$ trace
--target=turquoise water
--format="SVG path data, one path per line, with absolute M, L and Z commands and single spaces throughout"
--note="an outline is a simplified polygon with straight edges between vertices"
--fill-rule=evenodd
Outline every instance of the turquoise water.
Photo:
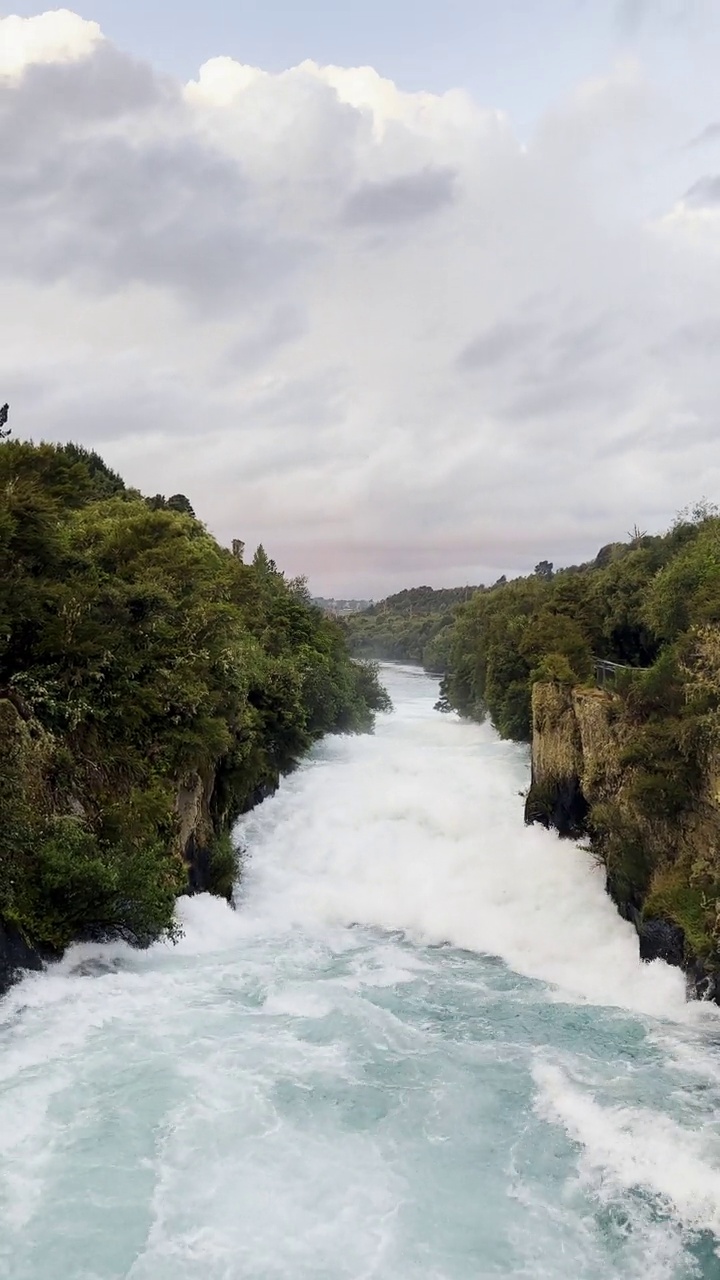
M 577 1280 L 720 1278 L 720 1019 L 714 1007 L 685 1003 L 682 976 L 661 964 L 641 966 L 633 931 L 617 917 L 587 854 L 539 829 L 524 829 L 519 795 L 527 779 L 526 753 L 480 728 L 432 712 L 437 686 L 411 669 L 389 672 L 396 708 L 372 738 L 331 740 L 243 825 L 248 857 L 237 913 L 206 897 L 182 904 L 185 937 L 179 945 L 137 954 L 122 946 L 76 948 L 55 970 L 23 981 L 0 1005 L 0 1276 L 18 1280 L 481 1280 L 489 1277 Z

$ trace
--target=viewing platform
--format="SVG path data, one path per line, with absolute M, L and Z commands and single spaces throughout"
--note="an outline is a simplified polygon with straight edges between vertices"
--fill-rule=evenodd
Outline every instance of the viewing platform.
M 619 664 L 603 659 L 593 658 L 595 680 L 598 687 L 603 688 L 612 683 L 617 679 L 618 673 L 637 669 L 624 664 Z

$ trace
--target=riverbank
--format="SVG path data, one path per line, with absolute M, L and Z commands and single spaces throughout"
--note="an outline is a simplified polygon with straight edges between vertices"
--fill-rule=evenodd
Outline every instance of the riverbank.
M 312 605 L 304 579 L 288 579 L 260 545 L 246 565 L 242 540 L 223 548 L 196 517 L 186 495 L 144 497 L 130 488 L 96 454 L 73 444 L 53 445 L 2 439 L 0 448 L 0 919 L 7 939 L 0 955 L 0 987 L 10 980 L 19 954 L 29 961 L 60 954 L 73 942 L 121 938 L 143 947 L 173 932 L 176 899 L 182 892 L 208 891 L 228 898 L 236 878 L 237 860 L 230 834 L 236 819 L 277 787 L 279 781 L 327 733 L 369 732 L 377 709 L 388 704 L 373 667 L 352 661 L 340 627 Z

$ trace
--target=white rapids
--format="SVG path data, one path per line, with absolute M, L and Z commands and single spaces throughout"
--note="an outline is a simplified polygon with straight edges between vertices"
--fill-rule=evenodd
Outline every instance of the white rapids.
M 499 741 L 491 729 L 434 713 L 436 682 L 410 668 L 384 670 L 396 705 L 372 737 L 331 739 L 240 827 L 248 854 L 236 912 L 206 897 L 180 903 L 184 940 L 139 954 L 122 945 L 76 947 L 51 972 L 26 978 L 0 1004 L 0 1276 L 5 1280 L 662 1280 L 720 1280 L 720 1020 L 715 1007 L 685 1003 L 683 975 L 660 963 L 641 965 L 635 935 L 605 896 L 601 874 L 584 851 L 542 830 L 524 828 L 520 796 L 529 774 L 526 750 Z

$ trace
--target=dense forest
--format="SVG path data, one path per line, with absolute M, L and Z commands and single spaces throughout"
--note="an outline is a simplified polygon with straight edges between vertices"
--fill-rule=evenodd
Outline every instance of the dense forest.
M 95 454 L 75 445 L 32 444 L 4 438 L 0 444 L 0 923 L 46 953 L 58 953 L 73 939 L 121 936 L 143 944 L 172 929 L 175 898 L 191 884 L 230 896 L 237 865 L 229 832 L 240 813 L 271 791 L 314 741 L 326 733 L 367 731 L 387 701 L 373 666 L 351 660 L 341 627 L 312 605 L 303 580 L 288 581 L 260 547 L 250 566 L 242 562 L 242 543 L 226 551 L 196 518 L 185 495 L 141 497 Z
M 448 642 L 448 673 L 442 690 L 450 705 L 467 714 L 481 717 L 488 713 L 501 736 L 529 742 L 531 734 L 531 690 L 535 681 L 551 679 L 566 683 L 580 683 L 593 679 L 593 658 L 600 658 L 638 670 L 628 686 L 636 699 L 641 689 L 654 690 L 670 704 L 685 686 L 685 670 L 690 652 L 703 628 L 720 621 L 720 515 L 705 504 L 682 515 L 667 534 L 653 537 L 637 531 L 626 541 L 605 546 L 591 563 L 555 571 L 549 561 L 540 562 L 534 573 L 478 591 L 469 603 L 458 610 Z
M 720 512 L 704 504 L 681 515 L 665 536 L 649 536 L 637 530 L 626 542 L 605 546 L 592 563 L 557 571 L 544 561 L 534 573 L 478 592 L 458 609 L 446 640 L 447 670 L 439 706 L 479 720 L 489 716 L 501 736 L 525 742 L 553 733 L 555 750 L 584 755 L 584 793 L 567 833 L 586 832 L 607 870 L 609 889 L 623 910 L 635 919 L 661 918 L 682 927 L 685 956 L 720 965 L 720 627 Z M 555 821 L 562 770 L 558 764 L 552 787 L 534 785 L 528 801 L 529 818 Z M 595 689 L 598 658 L 615 663 L 601 693 Z
M 359 656 L 386 661 L 401 661 L 423 665 L 428 671 L 441 672 L 446 670 L 451 630 L 456 607 L 470 599 L 478 588 L 469 586 L 449 589 L 437 589 L 422 586 L 405 590 L 348 617 L 344 624 L 352 651 Z

